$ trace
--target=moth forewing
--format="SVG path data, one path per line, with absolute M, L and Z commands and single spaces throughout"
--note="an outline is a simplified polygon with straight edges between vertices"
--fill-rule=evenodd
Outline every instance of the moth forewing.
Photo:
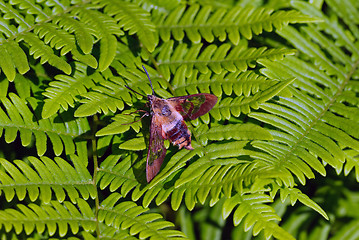
M 162 136 L 162 130 L 161 126 L 157 120 L 156 117 L 152 117 L 151 121 L 150 130 L 150 139 L 146 163 L 146 176 L 147 182 L 149 182 L 156 176 L 159 171 L 163 161 L 166 154 L 166 149 L 164 145 L 164 139 Z
M 193 95 L 163 99 L 157 97 L 153 95 L 148 96 L 151 110 L 152 120 L 150 132 L 151 132 L 150 147 L 148 152 L 146 170 L 147 181 L 150 182 L 152 179 L 158 172 L 165 156 L 163 153 L 165 153 L 163 142 L 164 139 L 168 139 L 173 145 L 178 145 L 180 149 L 184 147 L 189 150 L 193 149 L 191 142 L 191 134 L 184 120 L 185 119 L 195 119 L 207 113 L 217 102 L 217 97 L 211 94 L 202 93 Z M 151 151 L 161 151 L 161 154 L 155 154 Z M 161 134 L 158 133 L 158 126 L 161 126 Z M 155 136 L 161 140 L 155 139 Z

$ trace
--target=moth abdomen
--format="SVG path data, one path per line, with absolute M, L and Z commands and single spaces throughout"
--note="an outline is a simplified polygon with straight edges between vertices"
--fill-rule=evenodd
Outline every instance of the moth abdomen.
M 185 147 L 187 149 L 193 149 L 191 145 L 191 135 L 186 125 L 183 120 L 178 120 L 172 129 L 171 129 L 166 133 L 167 137 L 174 145 L 178 145 L 180 149 L 183 147 Z

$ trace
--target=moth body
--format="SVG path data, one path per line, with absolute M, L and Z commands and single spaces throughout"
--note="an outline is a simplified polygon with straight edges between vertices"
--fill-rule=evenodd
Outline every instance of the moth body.
M 157 97 L 153 95 L 148 95 L 148 99 L 150 104 L 151 109 L 151 113 L 153 120 L 157 122 L 157 124 L 161 126 L 161 131 L 163 139 L 169 139 L 174 145 L 178 145 L 180 149 L 183 147 L 191 151 L 193 148 L 191 145 L 191 135 L 186 124 L 185 123 L 183 117 L 175 108 L 171 102 L 166 99 L 162 99 Z
M 147 157 L 146 174 L 147 182 L 150 182 L 158 173 L 165 157 L 166 153 L 166 149 L 164 145 L 164 140 L 167 139 L 174 145 L 178 145 L 180 149 L 185 148 L 189 150 L 194 149 L 191 145 L 191 134 L 184 120 L 193 120 L 209 112 L 217 102 L 217 98 L 214 94 L 202 93 L 165 99 L 160 98 L 155 96 L 151 81 L 145 68 L 143 67 L 147 75 L 151 85 L 152 91 L 152 95 L 147 95 L 148 103 L 149 103 L 151 119 L 150 134 L 150 138 Z M 130 90 L 138 94 L 143 95 L 126 86 Z

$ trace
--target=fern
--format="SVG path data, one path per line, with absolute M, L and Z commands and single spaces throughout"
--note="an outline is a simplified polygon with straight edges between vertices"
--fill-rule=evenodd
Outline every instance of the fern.
M 285 237 L 288 239 L 294 239 L 291 235 L 285 232 L 275 224 L 271 221 L 275 220 L 279 220 L 279 217 L 275 215 L 273 209 L 262 203 L 270 202 L 272 199 L 266 195 L 253 194 L 250 197 L 246 196 L 240 196 L 239 194 L 225 201 L 223 208 L 223 217 L 227 218 L 229 214 L 238 203 L 241 203 L 234 213 L 234 224 L 237 225 L 245 218 L 244 227 L 245 225 L 245 231 L 252 227 L 255 224 L 253 228 L 253 235 L 255 236 L 261 231 L 264 226 L 266 226 L 264 236 L 268 238 L 273 235 L 273 236 L 282 238 Z M 251 214 L 256 215 L 260 215 L 260 217 L 256 216 L 251 216 Z M 267 223 L 269 220 L 270 224 Z
M 359 181 L 358 83 L 358 2 L 330 0 L 313 4 L 302 1 L 242 1 L 232 2 L 135 0 L 131 1 L 100 0 L 92 1 L 14 1 L 0 2 L 0 71 L 0 136 L 0 190 L 2 194 L 0 214 L 1 238 L 28 239 L 51 238 L 92 239 L 197 239 L 241 239 L 252 235 L 267 239 L 272 237 L 282 239 L 325 237 L 343 238 L 357 235 L 358 215 L 351 210 L 357 208 L 356 193 L 344 184 Z M 208 92 L 215 94 L 220 100 L 209 113 L 187 124 L 192 134 L 193 151 L 179 150 L 166 141 L 167 154 L 159 174 L 148 184 L 145 179 L 146 151 L 148 145 L 149 119 L 142 118 L 143 111 L 147 111 L 145 96 L 153 93 L 142 65 L 148 70 L 156 94 L 163 98 Z M 169 207 L 178 221 L 166 220 Z M 349 219 L 347 226 L 339 230 L 344 218 Z M 143 95 L 133 94 L 126 86 Z
M 116 76 L 112 76 L 108 79 L 104 79 L 101 75 L 95 75 L 94 77 L 98 78 L 102 78 L 98 80 L 99 84 L 93 87 L 93 91 L 86 93 L 82 95 L 83 99 L 81 101 L 82 105 L 77 109 L 75 113 L 77 117 L 85 116 L 89 116 L 94 114 L 98 112 L 102 112 L 106 114 L 109 112 L 115 113 L 118 109 L 123 110 L 126 103 L 131 106 L 131 97 L 129 93 L 127 88 L 125 87 L 126 83 L 121 77 Z M 132 71 L 125 71 L 121 73 L 126 76 L 127 79 L 134 79 L 138 82 L 129 84 L 131 88 L 138 90 L 137 87 L 142 88 L 146 88 L 147 92 L 149 91 L 147 86 L 140 83 L 140 76 L 144 77 L 146 75 L 144 73 L 140 73 L 137 69 L 134 74 L 132 69 Z
M 210 4 L 202 6 L 198 4 L 194 4 L 188 7 L 183 4 L 178 6 L 167 15 L 162 15 L 155 19 L 155 22 L 158 26 L 159 34 L 163 41 L 168 41 L 172 35 L 175 40 L 180 41 L 184 38 L 185 34 L 193 43 L 198 43 L 203 39 L 209 42 L 213 42 L 216 38 L 223 42 L 228 38 L 234 45 L 238 44 L 242 35 L 247 39 L 252 39 L 253 35 L 260 35 L 263 31 L 273 32 L 273 26 L 280 29 L 289 23 L 304 22 L 308 22 L 312 19 L 296 11 L 278 11 L 274 13 L 271 9 L 248 7 L 219 8 L 215 9 Z
M 322 81 L 326 88 L 323 92 L 316 86 L 314 81 L 310 84 L 307 76 L 300 74 L 299 69 L 303 69 L 307 65 L 296 59 L 288 58 L 274 68 L 271 63 L 264 61 L 262 63 L 267 66 L 268 74 L 273 76 L 274 71 L 279 70 L 288 75 L 295 76 L 298 80 L 295 85 L 312 94 L 316 94 L 316 98 L 311 97 L 302 92 L 297 92 L 295 98 L 289 99 L 283 98 L 278 101 L 280 108 L 274 105 L 262 104 L 264 110 L 274 113 L 278 116 L 272 116 L 262 113 L 252 113 L 251 116 L 274 125 L 282 129 L 284 132 L 273 131 L 272 134 L 277 136 L 276 145 L 271 144 L 271 147 L 282 148 L 281 155 L 282 156 L 269 157 L 278 163 L 277 167 L 285 167 L 294 173 L 303 184 L 305 183 L 305 176 L 311 178 L 315 176 L 307 166 L 308 165 L 322 174 L 326 174 L 323 168 L 311 155 L 303 154 L 307 151 L 313 153 L 332 166 L 339 172 L 342 170 L 345 159 L 345 154 L 341 151 L 347 147 L 352 149 L 358 151 L 359 147 L 357 140 L 356 142 L 358 129 L 354 119 L 345 117 L 342 111 L 336 111 L 336 105 L 340 108 L 345 108 L 344 101 L 338 96 L 342 94 L 346 96 L 346 86 L 351 84 L 350 80 L 352 72 L 351 68 L 356 67 L 355 62 L 353 66 L 349 66 L 350 60 L 347 56 L 343 59 L 342 65 L 330 63 L 323 53 L 313 45 L 299 43 L 305 39 L 302 37 L 294 40 L 293 35 L 298 35 L 294 29 L 289 27 L 279 33 L 293 40 L 294 44 L 297 44 L 300 49 L 318 59 L 317 64 L 321 66 L 327 73 L 337 77 L 337 81 L 330 85 Z M 310 36 L 316 35 L 320 38 L 320 33 L 312 27 L 302 29 Z M 311 71 L 323 79 L 329 80 L 327 76 L 311 67 Z M 285 141 L 290 141 L 293 148 L 288 147 L 285 151 L 281 146 Z M 329 42 L 323 42 L 325 48 L 333 47 L 335 46 Z M 260 146 L 256 145 L 262 149 L 266 148 L 267 142 Z M 302 166 L 302 172 L 296 169 L 300 163 Z M 336 47 L 335 51 L 330 51 L 341 53 L 340 49 Z M 309 7 L 301 4 L 299 6 L 305 9 Z M 287 120 L 292 118 L 296 119 L 292 123 Z M 344 69 L 348 69 L 348 75 L 344 74 Z M 280 157 L 285 155 L 285 161 Z M 296 156 L 301 155 L 301 160 Z M 290 151 L 290 155 L 285 153 Z M 304 167 L 308 169 L 303 171 Z M 334 108 L 330 108 L 333 104 Z M 314 108 L 315 111 L 310 111 Z
M 1 117 L 1 133 L 4 128 L 5 134 L 5 141 L 9 143 L 14 141 L 17 136 L 18 131 L 20 132 L 20 136 L 23 146 L 28 146 L 31 142 L 32 135 L 35 136 L 38 155 L 41 156 L 46 152 L 47 146 L 46 144 L 47 138 L 52 142 L 54 151 L 56 155 L 60 155 L 63 151 L 65 147 L 66 154 L 71 154 L 75 152 L 75 146 L 74 139 L 88 130 L 90 129 L 86 119 L 73 119 L 69 120 L 65 114 L 62 124 L 54 117 L 50 119 L 40 119 L 37 109 L 39 105 L 34 98 L 28 100 L 32 106 L 33 112 L 27 107 L 26 102 L 13 93 L 9 94 L 10 99 L 6 98 L 2 98 L 2 103 L 6 110 L 6 113 L 2 110 L 0 111 Z M 37 117 L 41 120 L 35 121 L 32 119 Z
M 157 44 L 156 41 L 156 37 L 154 33 L 156 27 L 150 20 L 150 14 L 139 7 L 135 4 L 126 2 L 121 2 L 110 0 L 106 1 L 98 1 L 103 2 L 106 6 L 104 12 L 115 19 L 121 27 L 123 27 L 127 31 L 128 29 L 130 35 L 136 34 L 143 45 L 151 52 L 152 52 Z
M 50 202 L 52 193 L 51 188 L 59 202 L 63 202 L 67 195 L 74 203 L 78 198 L 80 192 L 84 199 L 88 199 L 91 193 L 91 197 L 95 197 L 95 193 L 92 187 L 90 174 L 85 167 L 79 164 L 74 168 L 61 158 L 55 158 L 55 161 L 43 156 L 40 160 L 33 157 L 29 157 L 29 161 L 33 166 L 33 168 L 18 159 L 13 162 L 17 165 L 15 166 L 4 159 L 0 159 L 0 163 L 6 171 L 2 172 L 1 180 L 2 184 L 0 189 L 4 192 L 7 200 L 10 201 L 14 198 L 15 192 L 19 200 L 23 200 L 28 192 L 30 200 L 35 201 L 40 195 L 45 204 Z M 75 155 L 72 159 L 76 159 Z
M 223 69 L 233 72 L 238 70 L 242 71 L 246 71 L 248 67 L 256 67 L 252 62 L 253 62 L 261 58 L 268 58 L 272 59 L 281 58 L 285 55 L 295 54 L 292 50 L 278 49 L 267 50 L 263 47 L 258 49 L 252 48 L 248 48 L 245 41 L 242 41 L 239 45 L 232 48 L 230 44 L 223 44 L 219 47 L 214 45 L 210 45 L 202 49 L 202 44 L 196 44 L 189 48 L 188 49 L 187 44 L 180 44 L 174 48 L 174 41 L 172 40 L 164 44 L 158 51 L 157 61 L 162 74 L 164 75 L 165 79 L 169 79 L 170 73 L 174 73 L 177 68 L 181 65 L 187 66 L 186 76 L 190 78 L 192 68 L 195 67 L 202 73 L 206 73 L 209 69 L 215 73 L 220 74 Z
M 47 118 L 55 114 L 62 108 L 66 110 L 70 107 L 74 107 L 75 101 L 78 101 L 77 97 L 79 94 L 83 94 L 87 92 L 86 88 L 94 86 L 92 79 L 87 76 L 86 72 L 87 68 L 83 65 L 78 64 L 77 69 L 73 76 L 63 75 L 57 75 L 55 79 L 59 81 L 53 81 L 48 85 L 50 85 L 43 94 L 45 96 L 49 98 L 45 100 L 44 110 L 43 108 L 42 117 Z
M 65 202 L 61 204 L 57 201 L 53 201 L 48 205 L 39 206 L 35 204 L 30 204 L 27 206 L 21 204 L 17 205 L 18 210 L 6 211 L 8 210 L 1 210 L 0 217 L 2 224 L 4 225 L 7 232 L 13 227 L 16 233 L 18 234 L 24 230 L 26 234 L 30 234 L 36 229 L 39 233 L 43 233 L 46 226 L 50 236 L 57 232 L 62 237 L 66 235 L 69 230 L 68 225 L 74 235 L 79 231 L 79 221 L 85 230 L 86 231 L 94 231 L 96 227 L 96 223 L 94 218 L 94 214 L 86 201 L 82 199 L 78 199 L 78 204 L 76 206 L 69 202 Z M 56 225 L 53 221 L 59 221 L 63 220 L 61 224 Z
M 158 220 L 162 218 L 161 214 L 151 213 L 144 214 L 147 210 L 139 206 L 132 202 L 122 202 L 119 204 L 115 203 L 121 198 L 121 194 L 113 194 L 103 201 L 102 206 L 99 212 L 99 217 L 101 222 L 104 221 L 106 225 L 111 226 L 117 229 L 129 229 L 129 234 L 134 235 L 139 234 L 139 239 L 148 238 L 165 239 L 169 239 L 173 238 L 178 239 L 185 238 L 185 235 L 179 231 L 165 229 L 174 225 L 170 222 Z

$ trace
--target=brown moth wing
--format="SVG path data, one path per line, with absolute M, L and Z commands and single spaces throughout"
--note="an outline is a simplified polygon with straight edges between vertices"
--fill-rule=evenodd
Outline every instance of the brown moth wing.
M 159 171 L 162 164 L 165 156 L 166 154 L 166 149 L 164 145 L 164 140 L 162 136 L 162 128 L 156 116 L 154 115 L 151 120 L 150 133 L 150 138 L 148 152 L 147 156 L 146 171 L 146 176 L 147 182 L 149 182 L 156 176 Z
M 187 119 L 193 120 L 205 114 L 210 111 L 217 102 L 218 98 L 215 95 L 206 93 L 201 93 L 199 94 L 189 95 L 187 96 L 175 97 L 167 99 L 170 104 L 183 116 L 185 120 L 189 120 Z

